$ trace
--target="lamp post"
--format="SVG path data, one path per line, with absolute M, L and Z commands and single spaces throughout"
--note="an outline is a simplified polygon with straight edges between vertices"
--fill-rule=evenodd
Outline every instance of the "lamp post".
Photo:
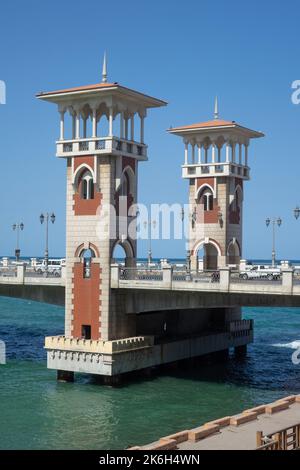
M 275 242 L 276 226 L 280 227 L 282 224 L 282 220 L 279 216 L 278 218 L 272 218 L 274 219 L 267 218 L 266 221 L 266 226 L 269 227 L 272 222 L 273 233 L 272 244 L 272 267 L 275 267 L 276 259 Z
M 191 250 L 187 250 L 186 255 L 186 265 L 187 277 L 190 276 L 191 268 Z M 197 209 L 195 206 L 193 212 L 189 214 L 189 218 L 191 222 L 192 226 L 192 229 L 194 229 L 197 221 Z M 181 213 L 181 217 L 182 223 L 184 223 L 185 215 L 185 210 L 182 206 Z
M 150 228 L 149 244 L 148 251 L 148 267 L 152 262 L 152 226 L 155 230 L 156 225 L 156 221 L 154 219 L 153 222 L 150 216 L 147 222 L 146 220 L 144 223 L 144 227 L 146 231 L 147 227 Z M 148 234 L 149 236 L 149 232 L 148 230 Z
M 12 227 L 15 232 L 16 230 L 16 246 L 15 253 L 16 261 L 19 261 L 20 257 L 20 246 L 19 248 L 20 242 L 20 231 L 23 231 L 24 229 L 24 225 L 21 221 L 21 223 L 14 223 Z
M 49 235 L 49 220 L 51 220 L 51 223 L 54 224 L 56 217 L 54 213 L 53 212 L 50 216 L 48 212 L 44 214 L 42 213 L 41 212 L 40 218 L 40 222 L 42 225 L 45 221 L 46 223 L 46 236 L 45 255 L 45 263 L 46 273 L 48 269 L 49 253 L 48 247 Z

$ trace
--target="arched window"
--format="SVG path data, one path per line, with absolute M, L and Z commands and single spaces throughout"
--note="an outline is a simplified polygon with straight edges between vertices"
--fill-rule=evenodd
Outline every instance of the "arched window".
M 124 173 L 122 179 L 121 187 L 120 192 L 120 196 L 122 196 L 127 197 L 129 194 L 129 179 L 127 173 Z
M 80 184 L 81 188 L 81 198 L 87 200 L 94 199 L 94 185 L 93 178 L 91 172 L 87 170 L 83 174 L 81 178 Z
M 241 211 L 242 207 L 243 195 L 242 191 L 240 187 L 237 187 L 234 194 L 234 199 L 232 203 L 232 210 L 235 211 Z
M 204 211 L 212 211 L 213 209 L 213 195 L 212 191 L 208 188 L 205 188 L 201 194 L 200 197 L 200 204 L 202 204 L 204 209 Z
M 90 249 L 85 249 L 87 250 L 83 250 L 81 254 L 81 258 L 83 263 L 83 278 L 87 279 L 91 278 L 91 270 L 92 258 L 96 257 L 94 251 Z

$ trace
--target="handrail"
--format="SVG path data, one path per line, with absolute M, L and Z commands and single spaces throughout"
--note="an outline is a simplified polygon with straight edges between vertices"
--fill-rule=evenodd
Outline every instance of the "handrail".
M 295 425 L 282 429 L 274 433 L 268 435 L 264 435 L 262 431 L 258 431 L 256 435 L 257 446 L 257 450 L 295 450 L 300 449 L 300 423 Z

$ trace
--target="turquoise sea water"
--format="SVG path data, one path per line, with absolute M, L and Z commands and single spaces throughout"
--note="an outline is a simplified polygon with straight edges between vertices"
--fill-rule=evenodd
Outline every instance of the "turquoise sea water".
M 137 381 L 115 388 L 95 384 L 88 376 L 78 376 L 74 384 L 57 383 L 55 373 L 47 370 L 43 345 L 44 336 L 61 333 L 63 329 L 64 308 L 49 305 L 1 297 L 0 302 L 0 338 L 7 343 L 7 365 L 0 365 L 0 449 L 121 449 L 134 444 L 144 444 L 169 433 L 199 425 L 207 420 L 232 414 L 254 405 L 270 401 L 292 393 L 300 393 L 300 366 L 294 366 L 291 360 L 292 348 L 300 344 L 300 309 L 264 308 L 244 309 L 244 317 L 255 319 L 255 343 L 249 349 L 248 357 L 243 360 L 232 359 L 214 366 L 199 366 L 195 369 L 174 371 L 150 379 Z

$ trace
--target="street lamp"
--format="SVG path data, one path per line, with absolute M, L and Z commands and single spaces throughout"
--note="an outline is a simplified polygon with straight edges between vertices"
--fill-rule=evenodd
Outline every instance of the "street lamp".
M 276 259 L 275 242 L 276 224 L 279 228 L 282 224 L 282 220 L 280 217 L 271 219 L 271 218 L 268 217 L 266 220 L 266 226 L 269 227 L 272 222 L 273 232 L 272 253 L 272 267 L 275 267 Z
M 191 268 L 191 250 L 187 250 L 186 255 L 186 268 L 187 276 L 190 276 Z M 194 209 L 192 213 L 189 213 L 189 218 L 191 222 L 192 226 L 192 229 L 194 229 L 197 221 L 197 209 L 195 206 Z M 185 210 L 182 206 L 181 213 L 181 217 L 182 223 L 184 223 L 185 215 Z
M 148 267 L 152 262 L 152 226 L 155 230 L 156 225 L 156 221 L 154 219 L 153 222 L 150 216 L 147 223 L 147 221 L 144 221 L 144 227 L 146 231 L 147 227 L 151 228 L 150 229 L 149 243 L 148 252 Z M 148 234 L 149 236 L 149 233 Z
M 46 223 L 46 237 L 45 256 L 45 263 L 46 273 L 48 269 L 49 253 L 48 248 L 49 234 L 48 236 L 49 228 L 49 219 L 53 225 L 55 223 L 56 217 L 54 213 L 53 212 L 50 216 L 48 212 L 44 214 L 42 213 L 41 212 L 40 218 L 40 222 L 42 225 L 45 221 Z
M 294 210 L 293 213 L 294 211 L 294 216 L 296 219 L 297 220 L 299 219 L 300 213 L 300 209 L 298 205 Z
M 20 231 L 23 231 L 24 229 L 24 225 L 21 221 L 21 223 L 14 223 L 12 227 L 15 232 L 16 230 L 16 246 L 15 253 L 16 261 L 19 261 L 20 257 L 20 249 L 19 245 L 20 235 Z

